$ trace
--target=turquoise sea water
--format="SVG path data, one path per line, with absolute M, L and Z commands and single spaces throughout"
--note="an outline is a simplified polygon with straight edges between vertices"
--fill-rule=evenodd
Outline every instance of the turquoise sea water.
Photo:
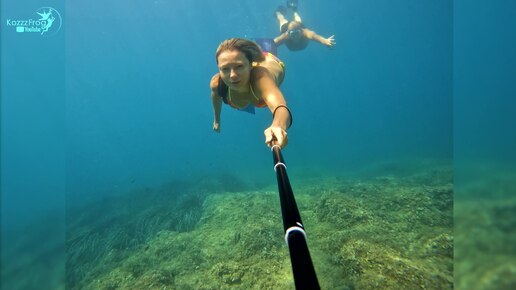
M 127 243 L 91 253 L 86 261 L 98 261 L 114 248 L 130 249 L 150 241 L 157 232 L 149 231 L 142 237 L 130 236 L 135 231 L 126 222 L 135 211 L 143 217 L 163 206 L 156 229 L 187 233 L 199 226 L 209 227 L 208 220 L 190 208 L 201 208 L 205 197 L 214 192 L 238 192 L 275 189 L 270 152 L 264 144 L 263 130 L 270 124 L 270 113 L 263 109 L 252 115 L 224 107 L 222 114 L 222 133 L 212 132 L 213 116 L 208 83 L 216 68 L 214 54 L 218 43 L 229 37 L 275 37 L 279 31 L 272 12 L 284 1 L 191 0 L 121 1 L 106 2 L 76 1 L 51 5 L 63 15 L 63 28 L 52 36 L 21 34 L 2 26 L 2 284 L 7 289 L 30 289 L 37 285 L 50 289 L 78 286 L 91 268 L 68 264 L 80 260 L 74 248 L 84 228 L 95 228 L 100 234 L 112 231 L 129 237 Z M 496 102 L 484 103 L 482 89 L 489 90 L 470 69 L 470 46 L 476 46 L 464 23 L 469 22 L 470 14 L 456 15 L 453 8 L 461 2 L 437 1 L 299 1 L 299 11 L 306 26 L 325 36 L 336 35 L 337 46 L 331 50 L 316 43 L 299 52 L 291 52 L 281 46 L 278 56 L 286 63 L 286 78 L 281 87 L 294 116 L 294 123 L 289 132 L 289 144 L 285 151 L 291 180 L 298 183 L 309 178 L 364 175 L 368 177 L 391 175 L 411 176 L 411 170 L 420 171 L 425 163 L 444 167 L 470 168 L 478 152 L 487 160 L 501 137 L 506 138 L 496 160 L 513 161 L 514 137 L 501 132 L 510 127 L 514 101 L 503 98 L 502 115 Z M 502 61 L 493 55 L 489 59 L 504 65 L 500 71 L 492 68 L 493 62 L 479 62 L 479 66 L 496 74 L 501 96 L 512 95 L 511 74 L 502 72 L 513 69 L 514 57 Z M 2 1 L 2 25 L 9 18 L 37 17 L 34 12 L 45 3 Z M 21 275 L 31 262 L 54 265 L 34 271 L 35 275 Z M 475 111 L 495 119 L 489 124 L 480 122 Z M 467 125 L 481 123 L 482 139 Z M 35 233 L 32 239 L 26 242 L 27 233 Z M 457 58 L 456 48 L 466 53 Z M 454 154 L 462 159 L 453 165 Z M 132 199 L 139 194 L 150 199 Z M 489 132 L 495 123 L 499 131 Z M 193 199 L 184 199 L 185 194 L 194 195 Z M 449 181 L 446 177 L 438 180 L 444 184 Z M 477 89 L 469 84 L 476 79 Z M 471 94 L 477 102 L 468 102 Z M 328 285 L 339 285 L 338 279 Z

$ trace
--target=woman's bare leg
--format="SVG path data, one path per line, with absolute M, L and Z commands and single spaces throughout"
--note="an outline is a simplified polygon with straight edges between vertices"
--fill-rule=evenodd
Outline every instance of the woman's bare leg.
M 281 28 L 284 24 L 288 23 L 288 21 L 282 13 L 278 10 L 276 10 L 276 17 L 279 24 L 279 28 L 281 33 Z
M 302 23 L 302 21 L 300 15 L 296 12 L 294 12 L 294 21 L 296 21 Z

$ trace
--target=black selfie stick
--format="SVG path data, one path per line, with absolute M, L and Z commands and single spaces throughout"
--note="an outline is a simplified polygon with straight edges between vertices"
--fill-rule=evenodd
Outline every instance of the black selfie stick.
M 274 169 L 276 173 L 278 185 L 283 222 L 285 233 L 285 240 L 289 248 L 292 267 L 296 289 L 320 289 L 318 281 L 310 255 L 306 240 L 306 234 L 302 223 L 301 218 L 288 177 L 286 170 L 286 166 L 282 156 L 280 146 L 274 144 L 271 149 L 273 153 Z

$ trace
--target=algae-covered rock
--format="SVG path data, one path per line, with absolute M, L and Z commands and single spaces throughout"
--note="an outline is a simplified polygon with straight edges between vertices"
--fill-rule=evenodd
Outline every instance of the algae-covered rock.
M 215 276 L 220 278 L 220 283 L 228 285 L 237 285 L 241 283 L 243 277 L 248 270 L 232 261 L 228 261 L 224 263 L 222 262 L 214 265 L 211 270 L 211 274 Z
M 338 260 L 344 271 L 344 276 L 352 278 L 355 286 L 359 289 L 444 289 L 450 286 L 451 278 L 444 275 L 440 275 L 429 270 L 423 261 L 411 259 L 396 251 L 384 245 L 371 243 L 361 240 L 353 240 L 343 245 L 338 254 L 339 258 Z
M 135 240 L 134 234 L 142 235 L 132 245 L 108 249 L 96 258 L 96 262 L 82 269 L 80 255 L 76 255 L 72 265 L 79 271 L 85 269 L 69 289 L 295 289 L 289 251 L 285 243 L 278 194 L 274 185 L 265 190 L 236 192 L 204 191 L 196 195 L 178 194 L 170 206 L 171 211 L 163 212 L 166 204 L 163 196 L 158 206 L 125 214 L 137 226 L 129 226 L 118 220 L 114 223 L 132 231 L 123 235 L 112 229 L 122 240 Z M 420 172 L 416 178 L 388 176 L 376 176 L 370 179 L 349 179 L 345 177 L 311 179 L 305 182 L 293 183 L 293 188 L 307 234 L 310 252 L 322 289 L 451 289 L 453 243 L 450 199 L 451 189 L 447 175 L 433 171 L 431 178 Z M 82 242 L 91 240 L 70 237 L 76 247 Z M 443 177 L 442 183 L 434 179 Z M 429 184 L 419 183 L 431 179 Z M 505 275 L 505 270 L 496 275 Z
M 439 255 L 451 258 L 453 257 L 453 237 L 446 233 L 437 236 L 428 240 L 425 244 L 426 253 L 429 255 Z

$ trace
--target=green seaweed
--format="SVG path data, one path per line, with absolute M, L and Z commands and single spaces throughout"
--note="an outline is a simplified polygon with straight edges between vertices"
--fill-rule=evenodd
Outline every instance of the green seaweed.
M 288 249 L 284 241 L 278 194 L 274 184 L 260 190 L 223 191 L 200 188 L 197 183 L 193 190 L 180 191 L 167 184 L 168 191 L 163 189 L 135 195 L 131 198 L 147 199 L 141 202 L 117 200 L 119 210 L 99 219 L 104 222 L 71 222 L 81 227 L 71 229 L 68 237 L 69 267 L 75 269 L 68 281 L 67 288 L 72 289 L 293 289 L 294 285 Z M 453 289 L 452 190 L 448 167 L 426 171 L 417 171 L 411 176 L 405 170 L 403 178 L 387 175 L 364 178 L 342 176 L 313 178 L 293 181 L 293 187 L 308 236 L 308 243 L 322 289 Z M 100 241 L 111 241 L 102 250 Z M 204 184 L 215 184 L 211 181 Z

